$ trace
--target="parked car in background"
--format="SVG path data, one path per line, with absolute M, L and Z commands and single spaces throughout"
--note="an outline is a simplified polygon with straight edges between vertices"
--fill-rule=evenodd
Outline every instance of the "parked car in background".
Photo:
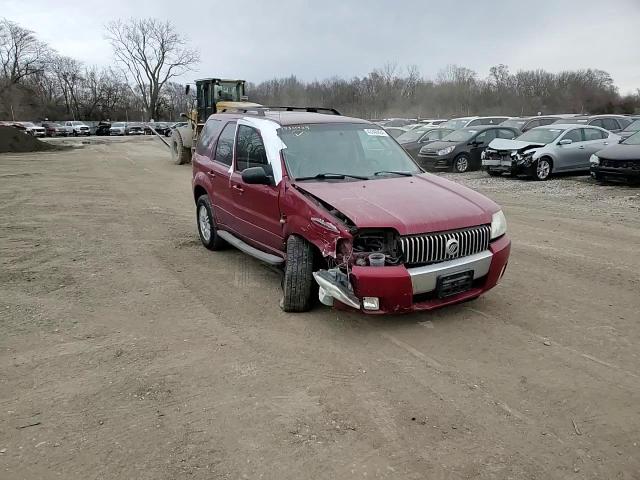
M 144 126 L 140 123 L 128 123 L 125 128 L 125 134 L 128 135 L 144 135 Z
M 384 130 L 393 138 L 396 138 L 410 130 L 404 127 L 391 127 L 383 126 Z
M 58 123 L 52 122 L 42 122 L 42 126 L 45 130 L 46 136 L 49 137 L 68 136 L 68 131 L 66 127 Z
M 625 180 L 630 183 L 640 183 L 640 131 L 635 131 L 637 132 L 616 144 L 610 145 L 603 149 L 598 151 L 590 157 L 590 172 L 592 177 L 599 181 L 616 180 Z
M 633 119 L 634 118 L 630 117 L 633 121 L 617 134 L 623 138 L 627 138 L 634 134 L 638 131 L 640 131 L 640 119 L 633 120 Z
M 35 125 L 34 123 L 30 122 L 16 122 L 23 126 L 26 132 L 27 133 L 35 137 L 43 137 L 46 135 L 46 131 L 43 127 Z
M 440 140 L 453 131 L 452 129 L 442 128 L 435 126 L 427 125 L 422 127 L 411 130 L 401 135 L 396 139 L 405 150 L 416 160 L 418 159 L 418 151 L 424 146 L 434 141 Z
M 417 123 L 415 119 L 393 118 L 394 119 L 389 119 L 384 121 L 383 126 L 386 127 L 403 127 L 413 123 Z
M 110 122 L 100 121 L 96 128 L 95 135 L 102 136 L 106 136 L 110 135 L 110 129 L 112 125 Z
M 168 123 L 162 122 L 151 122 L 144 125 L 144 134 L 149 135 L 153 134 L 152 129 L 160 135 L 168 136 L 166 132 L 170 132 L 171 127 Z
M 418 163 L 422 166 L 429 169 L 449 169 L 458 173 L 480 168 L 482 152 L 494 138 L 512 139 L 522 134 L 519 130 L 512 127 L 492 126 L 479 126 L 455 130 L 442 138 L 442 140 L 433 142 L 421 148 L 418 154 Z
M 549 116 L 532 116 L 528 117 L 513 117 L 501 123 L 500 125 L 505 126 L 513 127 L 518 129 L 522 131 L 523 133 L 533 128 L 540 126 L 548 125 L 554 123 L 557 119 L 557 117 Z
M 590 125 L 606 129 L 607 130 L 616 133 L 621 131 L 634 121 L 630 118 L 622 115 L 594 115 L 592 116 L 576 116 L 558 119 L 554 124 L 575 124 Z
M 111 125 L 111 126 L 109 130 L 110 131 L 110 135 L 114 135 L 118 136 L 121 135 L 123 136 L 127 134 L 127 124 L 124 122 L 116 122 Z
M 564 172 L 587 172 L 590 166 L 589 159 L 592 154 L 608 145 L 617 143 L 621 137 L 599 127 L 570 124 L 553 124 L 547 126 L 537 127 L 512 140 L 498 139 L 492 141 L 483 156 L 482 164 L 491 176 L 500 175 L 505 172 L 513 175 L 524 174 L 539 180 L 547 180 L 553 173 Z
M 429 310 L 475 298 L 496 285 L 507 265 L 511 243 L 506 234 L 506 220 L 499 206 L 479 193 L 435 175 L 425 174 L 398 144 L 376 125 L 360 119 L 314 113 L 266 112 L 261 116 L 246 113 L 212 114 L 204 126 L 193 156 L 193 196 L 199 236 L 204 247 L 215 251 L 229 244 L 262 261 L 283 268 L 281 308 L 289 313 L 311 309 L 316 294 L 325 305 L 339 304 L 343 307 L 366 313 L 397 313 Z
M 69 130 L 71 135 L 76 136 L 90 136 L 90 127 L 82 122 L 80 121 L 66 121 L 64 125 Z
M 464 117 L 454 118 L 440 124 L 441 127 L 454 129 L 455 130 L 468 127 L 472 127 L 484 125 L 498 125 L 511 117 L 503 116 L 489 116 L 485 117 L 473 116 L 471 117 Z
M 419 123 L 426 125 L 431 125 L 435 126 L 440 125 L 447 121 L 447 119 L 421 119 L 423 120 L 419 120 Z

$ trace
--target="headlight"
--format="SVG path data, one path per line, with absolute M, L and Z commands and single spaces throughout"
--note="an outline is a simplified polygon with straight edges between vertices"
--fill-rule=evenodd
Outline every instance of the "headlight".
M 437 151 L 437 155 L 440 156 L 446 155 L 451 153 L 455 149 L 455 145 L 453 145 L 439 150 Z
M 491 240 L 498 238 L 506 233 L 507 228 L 506 219 L 502 211 L 501 210 L 493 214 L 492 218 L 491 227 Z
M 590 158 L 590 164 L 593 165 L 599 165 L 600 161 L 599 157 L 595 154 L 592 154 Z

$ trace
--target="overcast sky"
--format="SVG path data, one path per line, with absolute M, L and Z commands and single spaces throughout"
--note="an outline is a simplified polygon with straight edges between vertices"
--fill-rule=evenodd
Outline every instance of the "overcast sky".
M 192 44 L 201 51 L 202 61 L 195 71 L 185 75 L 182 82 L 208 76 L 242 78 L 255 82 L 293 74 L 304 80 L 360 76 L 389 62 L 403 66 L 416 64 L 424 76 L 433 78 L 441 68 L 452 63 L 471 68 L 484 78 L 493 64 L 506 63 L 511 70 L 541 68 L 555 72 L 565 69 L 598 68 L 609 72 L 623 94 L 640 89 L 640 0 L 523 0 L 458 0 L 362 0 L 271 0 L 220 1 L 216 0 L 0 0 L 0 15 L 31 29 L 62 54 L 74 57 L 88 64 L 107 65 L 113 62 L 112 52 L 104 37 L 104 25 L 111 19 L 150 16 L 172 20 L 179 31 L 189 36 Z

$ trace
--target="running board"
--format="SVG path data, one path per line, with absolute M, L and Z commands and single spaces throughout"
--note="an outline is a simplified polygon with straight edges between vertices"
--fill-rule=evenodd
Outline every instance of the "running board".
M 278 266 L 284 264 L 284 259 L 280 257 L 259 250 L 246 243 L 227 231 L 217 230 L 216 234 L 221 238 L 236 248 L 250 255 L 259 260 L 274 266 Z

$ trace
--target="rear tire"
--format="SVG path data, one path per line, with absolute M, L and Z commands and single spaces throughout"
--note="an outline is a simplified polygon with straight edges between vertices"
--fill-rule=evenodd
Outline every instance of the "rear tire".
M 217 230 L 215 226 L 214 218 L 209 198 L 206 194 L 198 197 L 196 204 L 196 217 L 198 228 L 198 232 L 202 243 L 208 250 L 219 250 L 225 246 L 225 242 L 217 234 Z
M 291 235 L 287 241 L 286 259 L 283 283 L 283 299 L 281 303 L 282 309 L 286 312 L 303 312 L 309 310 L 312 305 L 313 287 L 314 281 L 313 277 L 314 253 L 312 246 L 302 238 Z
M 455 157 L 453 161 L 452 167 L 452 171 L 456 173 L 463 173 L 469 171 L 471 164 L 470 166 L 471 158 L 466 154 L 462 153 Z
M 172 133 L 171 148 L 172 159 L 175 164 L 180 165 L 185 164 L 191 161 L 191 152 L 190 148 L 185 148 L 180 134 L 177 130 Z

